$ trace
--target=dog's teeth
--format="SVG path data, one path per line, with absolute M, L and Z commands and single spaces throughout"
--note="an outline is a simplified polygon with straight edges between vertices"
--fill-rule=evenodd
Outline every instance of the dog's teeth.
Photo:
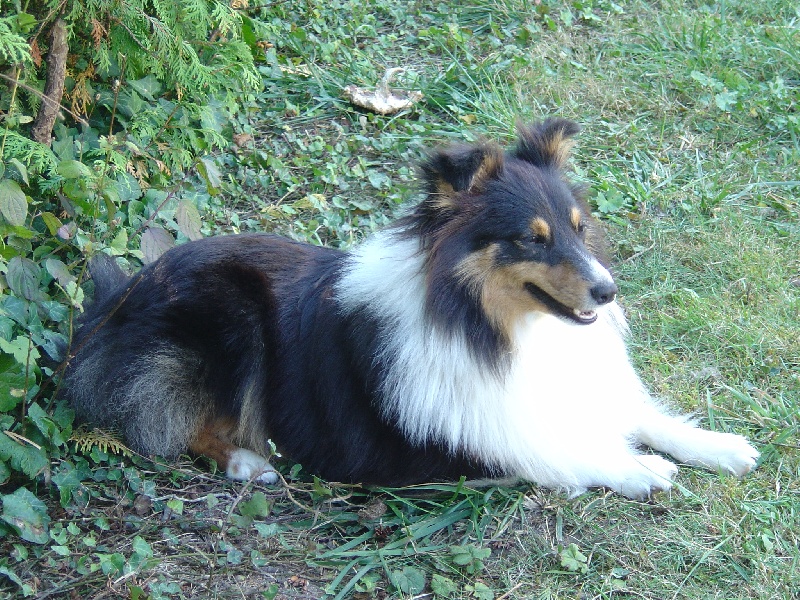
M 595 318 L 596 312 L 592 310 L 588 311 L 581 311 L 577 309 L 573 309 L 574 314 L 580 319 L 585 320 L 589 320 Z

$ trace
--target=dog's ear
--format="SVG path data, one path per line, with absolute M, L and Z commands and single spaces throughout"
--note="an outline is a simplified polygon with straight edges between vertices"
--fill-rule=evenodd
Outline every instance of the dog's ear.
M 468 146 L 467 145 L 455 146 L 435 152 L 422 165 L 423 174 L 433 201 L 442 206 L 452 206 L 457 194 L 464 192 L 479 192 L 488 181 L 497 177 L 503 165 L 503 151 L 494 142 Z
M 552 118 L 539 123 L 528 126 L 517 124 L 518 142 L 512 154 L 516 157 L 539 167 L 553 167 L 559 169 L 563 169 L 574 142 L 572 138 L 579 132 L 579 126 L 575 123 L 566 119 Z

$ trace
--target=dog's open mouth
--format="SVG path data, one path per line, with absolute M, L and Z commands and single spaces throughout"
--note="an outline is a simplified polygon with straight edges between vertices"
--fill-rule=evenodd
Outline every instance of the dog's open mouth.
M 594 323 L 597 319 L 597 312 L 594 310 L 588 310 L 582 311 L 578 309 L 572 308 L 560 302 L 532 283 L 526 283 L 525 288 L 531 295 L 554 312 L 577 323 L 584 324 L 589 324 Z

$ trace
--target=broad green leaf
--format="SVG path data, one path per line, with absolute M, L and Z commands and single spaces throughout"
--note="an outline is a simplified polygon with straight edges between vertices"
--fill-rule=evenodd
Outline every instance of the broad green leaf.
M 117 208 L 121 203 L 119 194 L 115 183 L 113 182 L 102 190 L 101 195 L 104 201 L 109 221 L 116 216 Z
M 145 263 L 150 263 L 155 261 L 165 252 L 175 245 L 175 241 L 171 234 L 162 228 L 158 227 L 150 227 L 143 232 L 141 239 L 141 249 Z
M 19 587 L 24 597 L 32 596 L 34 592 L 33 588 L 29 585 L 24 583 L 14 571 L 9 568 L 7 564 L 0 563 L 0 575 L 4 575 L 11 581 Z
M 242 563 L 244 557 L 244 553 L 235 546 L 231 546 L 228 550 L 226 554 L 226 560 L 228 564 L 234 565 L 238 565 Z
M 4 237 L 8 236 L 9 237 L 13 236 L 22 240 L 29 240 L 36 236 L 36 232 L 24 226 L 17 226 L 13 227 L 7 224 L 0 223 L 0 236 Z
M 65 461 L 52 476 L 52 481 L 59 490 L 60 503 L 62 507 L 67 507 L 72 497 L 74 491 L 81 487 L 81 480 L 79 472 L 70 464 Z
M 472 589 L 472 596 L 479 600 L 494 600 L 495 596 L 493 590 L 485 584 L 479 581 L 474 583 L 474 585 L 470 586 Z
M 30 185 L 26 166 L 17 158 L 11 158 L 8 162 L 16 168 L 25 184 Z
M 121 553 L 105 554 L 98 553 L 96 554 L 100 561 L 101 569 L 105 575 L 113 574 L 122 572 L 125 565 L 125 557 Z
M 181 232 L 191 240 L 195 240 L 202 239 L 201 226 L 202 225 L 199 213 L 195 205 L 190 201 L 185 199 L 181 199 L 176 210 L 176 221 Z
M 242 21 L 242 30 L 241 28 L 242 38 L 249 47 L 251 51 L 255 52 L 259 51 L 263 52 L 257 45 L 257 41 L 254 31 L 253 21 L 243 13 L 241 17 Z
M 24 488 L 19 488 L 14 492 L 4 496 L 2 500 L 3 508 L 2 519 L 14 528 L 23 540 L 39 544 L 47 544 L 50 540 L 48 529 L 50 519 L 47 513 L 47 506 L 28 490 Z
M 198 172 L 206 183 L 206 187 L 209 195 L 214 196 L 218 195 L 220 191 L 221 182 L 221 176 L 215 164 L 209 159 L 205 158 L 201 158 L 197 165 Z
M 23 400 L 26 387 L 26 379 L 24 363 L 20 363 L 16 361 L 7 369 L 0 373 L 0 412 L 6 412 L 12 410 Z
M 38 21 L 35 16 L 21 11 L 16 13 L 17 25 L 19 30 L 25 33 L 29 33 L 38 23 Z
M 4 432 L 0 431 L 0 460 L 5 461 L 12 469 L 22 473 L 30 478 L 36 477 L 38 475 L 49 467 L 49 462 L 43 450 L 27 443 L 16 441 Z
M 256 517 L 260 517 L 262 518 L 268 516 L 271 506 L 264 493 L 260 491 L 256 491 L 250 500 L 239 504 L 239 511 L 243 516 Z
M 15 256 L 8 263 L 8 267 L 6 275 L 6 281 L 11 289 L 18 297 L 33 301 L 41 299 L 41 293 L 39 289 L 40 279 L 40 268 L 35 262 L 27 258 Z
M 77 280 L 69 271 L 64 263 L 58 259 L 50 257 L 45 260 L 45 267 L 48 272 L 60 285 L 65 286 L 69 283 Z
M 419 594 L 425 589 L 425 576 L 423 571 L 414 567 L 407 566 L 400 570 L 392 571 L 392 580 L 394 584 L 399 590 L 405 594 Z
M 720 110 L 727 112 L 731 112 L 735 108 L 738 98 L 738 92 L 734 91 L 725 91 L 715 95 L 715 103 Z
M 139 199 L 142 195 L 142 191 L 138 181 L 130 173 L 122 173 L 117 177 L 116 184 L 116 189 L 119 197 L 120 205 L 126 204 Z
M 158 96 L 162 88 L 161 84 L 156 77 L 152 75 L 149 75 L 136 81 L 127 81 L 126 83 L 138 93 L 149 101 L 154 101 L 156 96 Z
M 266 538 L 274 537 L 275 535 L 279 534 L 281 530 L 279 525 L 276 523 L 271 523 L 255 522 L 253 525 L 258 532 L 261 537 Z
M 148 558 L 153 556 L 153 551 L 149 543 L 140 536 L 135 536 L 133 541 L 132 546 L 134 553 L 142 557 L 148 557 Z
M 572 543 L 560 552 L 560 561 L 562 566 L 571 571 L 584 573 L 588 571 L 588 557 L 581 552 L 576 544 Z
M 62 160 L 57 167 L 57 172 L 66 179 L 74 179 L 91 175 L 92 171 L 87 165 L 75 160 Z
M 9 224 L 15 226 L 20 226 L 24 225 L 27 215 L 27 198 L 17 182 L 10 179 L 2 179 L 0 182 L 0 212 Z
M 454 581 L 439 574 L 434 574 L 431 580 L 430 587 L 436 597 L 447 598 L 458 592 L 458 588 Z
M 112 255 L 119 256 L 123 255 L 127 253 L 128 234 L 126 229 L 122 228 L 113 239 L 110 245 L 110 250 Z
M 55 215 L 50 212 L 45 212 L 41 214 L 41 217 L 47 227 L 49 232 L 54 236 L 58 235 L 59 228 L 63 227 L 63 223 Z

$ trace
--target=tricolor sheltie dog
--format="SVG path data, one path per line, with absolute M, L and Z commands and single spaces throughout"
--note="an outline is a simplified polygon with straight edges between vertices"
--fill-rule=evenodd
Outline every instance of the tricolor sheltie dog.
M 520 129 L 517 145 L 505 153 L 493 143 L 459 146 L 432 153 L 423 166 L 426 197 L 406 216 L 347 253 L 261 233 L 210 238 L 177 246 L 130 278 L 107 256 L 91 265 L 97 295 L 74 339 L 65 377 L 67 393 L 81 420 L 121 429 L 128 443 L 140 453 L 173 457 L 187 451 L 214 459 L 230 478 L 274 482 L 278 477 L 267 459 L 271 439 L 280 452 L 311 473 L 333 481 L 393 486 L 460 478 L 520 478 L 574 494 L 599 485 L 636 499 L 670 488 L 678 467 L 660 455 L 641 453 L 644 445 L 688 464 L 743 476 L 754 467 L 758 453 L 742 436 L 697 429 L 686 417 L 672 415 L 650 397 L 631 365 L 625 349 L 626 321 L 615 299 L 617 288 L 602 255 L 602 234 L 577 188 L 564 180 L 563 167 L 577 126 L 569 121 L 554 119 Z

